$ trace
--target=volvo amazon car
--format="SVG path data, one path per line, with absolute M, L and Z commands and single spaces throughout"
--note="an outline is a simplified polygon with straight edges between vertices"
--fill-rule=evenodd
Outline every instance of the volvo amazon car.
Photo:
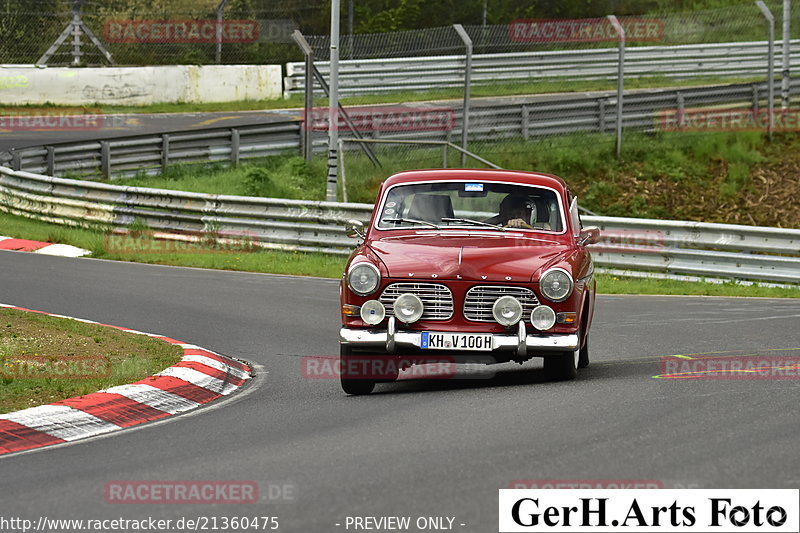
M 340 376 L 343 389 L 347 394 L 369 394 L 377 382 L 396 380 L 400 370 L 433 354 L 447 357 L 455 362 L 479 360 L 486 363 L 521 362 L 543 356 L 545 371 L 551 380 L 568 380 L 589 363 L 589 333 L 595 302 L 595 284 L 592 260 L 586 246 L 597 241 L 598 228 L 582 228 L 577 203 L 564 181 L 552 175 L 519 171 L 442 169 L 409 171 L 390 176 L 381 186 L 370 222 L 348 221 L 348 235 L 362 239 L 348 260 L 341 284 Z M 375 361 L 386 362 L 374 373 Z

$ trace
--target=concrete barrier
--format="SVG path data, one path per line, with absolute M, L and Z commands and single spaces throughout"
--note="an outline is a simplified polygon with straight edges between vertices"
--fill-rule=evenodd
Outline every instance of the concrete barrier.
M 144 105 L 156 103 L 211 103 L 244 100 L 278 99 L 282 97 L 282 78 L 280 65 L 248 65 L 200 66 L 190 65 L 168 66 L 88 68 L 39 67 L 32 65 L 2 65 L 0 69 L 0 105 L 34 104 L 83 105 L 103 104 Z

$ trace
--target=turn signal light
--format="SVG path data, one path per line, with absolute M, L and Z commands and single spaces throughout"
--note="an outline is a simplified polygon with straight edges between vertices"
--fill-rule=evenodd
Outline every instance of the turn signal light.
M 557 322 L 563 324 L 573 324 L 577 322 L 577 312 L 562 312 L 557 314 Z
M 347 304 L 343 304 L 341 309 L 342 315 L 347 316 L 360 316 L 360 306 L 353 305 Z

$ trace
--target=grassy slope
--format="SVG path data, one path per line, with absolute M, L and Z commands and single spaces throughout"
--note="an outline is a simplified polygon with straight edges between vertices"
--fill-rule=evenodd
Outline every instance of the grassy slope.
M 626 134 L 621 161 L 613 157 L 613 137 L 593 134 L 567 136 L 539 141 L 515 141 L 491 143 L 473 143 L 472 150 L 505 168 L 544 171 L 562 176 L 580 198 L 583 206 L 601 215 L 701 221 L 782 227 L 797 227 L 800 220 L 800 148 L 800 134 L 780 134 L 769 144 L 760 132 L 704 134 L 697 133 L 649 135 L 634 133 Z M 325 199 L 325 162 L 318 158 L 309 164 L 294 155 L 251 162 L 234 169 L 218 166 L 210 168 L 186 167 L 170 169 L 164 176 L 128 179 L 125 184 L 209 193 L 280 197 L 316 200 Z M 400 170 L 441 166 L 441 150 L 378 147 L 377 152 L 383 166 L 378 170 L 358 152 L 346 152 L 348 201 L 372 203 L 378 186 L 385 177 Z M 456 154 L 451 153 L 449 161 L 458 161 Z
M 0 309 L 0 409 L 0 413 L 8 412 L 90 393 L 100 389 L 133 382 L 158 372 L 180 360 L 182 348 L 144 336 L 125 333 L 110 328 L 16 310 Z M 87 363 L 76 375 L 64 377 L 60 370 L 82 360 Z

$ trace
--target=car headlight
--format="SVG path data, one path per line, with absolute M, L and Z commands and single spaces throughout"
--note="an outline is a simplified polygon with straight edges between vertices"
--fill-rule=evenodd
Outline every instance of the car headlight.
M 372 325 L 376 325 L 383 321 L 385 314 L 385 307 L 379 300 L 369 300 L 362 305 L 360 311 L 360 318 L 366 323 Z
M 397 319 L 404 323 L 409 324 L 415 322 L 421 318 L 424 308 L 422 301 L 416 295 L 409 293 L 403 293 L 394 301 L 394 314 Z
M 543 295 L 549 300 L 555 302 L 559 302 L 563 301 L 569 297 L 573 288 L 573 282 L 570 275 L 564 270 L 559 268 L 553 268 L 544 273 L 540 280 L 540 289 Z
M 534 328 L 540 331 L 544 331 L 553 327 L 556 321 L 556 315 L 552 308 L 545 305 L 539 305 L 532 310 L 530 319 Z
M 374 292 L 378 287 L 380 280 L 380 274 L 376 266 L 370 263 L 363 262 L 351 267 L 348 276 L 348 285 L 353 292 L 361 296 L 366 296 Z
M 516 324 L 521 319 L 523 311 L 522 304 L 515 298 L 511 296 L 502 296 L 495 301 L 492 308 L 493 318 L 499 323 L 504 326 L 510 326 Z

